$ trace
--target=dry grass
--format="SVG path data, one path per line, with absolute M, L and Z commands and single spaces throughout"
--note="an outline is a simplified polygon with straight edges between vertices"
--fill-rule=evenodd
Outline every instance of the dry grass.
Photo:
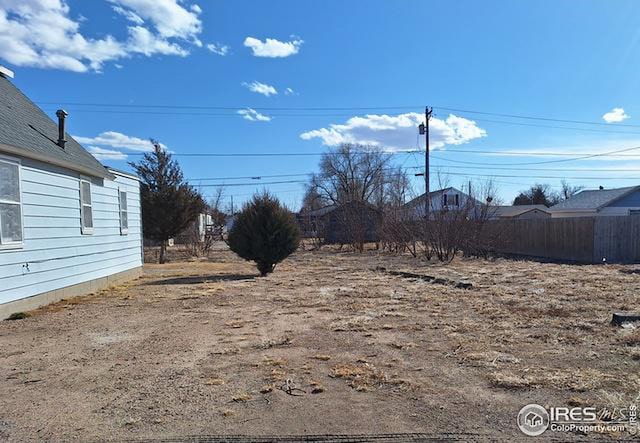
M 483 428 L 495 440 L 512 440 L 517 437 L 508 426 L 487 427 L 487 414 L 494 423 L 512 423 L 521 405 L 533 402 L 556 405 L 623 405 L 636 397 L 640 384 L 636 369 L 640 356 L 640 330 L 610 327 L 611 312 L 640 307 L 640 274 L 623 272 L 624 266 L 572 266 L 524 261 L 455 259 L 449 266 L 371 251 L 360 254 L 324 250 L 297 253 L 266 278 L 246 278 L 256 274 L 251 265 L 222 250 L 207 259 L 147 266 L 142 280 L 85 297 L 69 300 L 38 310 L 33 316 L 17 322 L 0 322 L 0 393 L 0 423 L 12 423 L 11 438 L 43 428 L 38 440 L 106 439 L 125 439 L 208 433 L 306 433 L 429 432 L 456 430 L 474 433 Z M 431 276 L 449 281 L 470 281 L 474 286 L 467 290 L 374 271 L 377 267 Z M 301 391 L 280 389 L 287 384 Z

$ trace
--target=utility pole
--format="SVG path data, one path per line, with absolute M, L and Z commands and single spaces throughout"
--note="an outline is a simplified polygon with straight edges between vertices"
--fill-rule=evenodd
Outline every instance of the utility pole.
M 425 109 L 425 123 L 419 125 L 419 135 L 425 135 L 425 171 L 424 175 L 425 181 L 425 220 L 428 222 L 430 214 L 430 187 L 429 183 L 430 179 L 430 171 L 429 154 L 430 149 L 429 122 L 432 115 L 433 109 L 427 106 Z

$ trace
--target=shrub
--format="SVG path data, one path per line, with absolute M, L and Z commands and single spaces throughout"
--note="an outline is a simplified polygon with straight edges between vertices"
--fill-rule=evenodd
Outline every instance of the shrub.
M 267 193 L 256 195 L 250 203 L 246 204 L 242 211 L 237 215 L 228 237 L 228 242 L 231 250 L 246 260 L 254 261 L 263 277 L 274 270 L 276 264 L 282 261 L 298 248 L 300 241 L 300 233 L 295 217 L 291 212 L 281 205 L 279 201 Z
M 21 312 L 15 312 L 17 313 L 13 313 L 5 320 L 21 320 L 30 317 L 30 315 L 29 313 Z

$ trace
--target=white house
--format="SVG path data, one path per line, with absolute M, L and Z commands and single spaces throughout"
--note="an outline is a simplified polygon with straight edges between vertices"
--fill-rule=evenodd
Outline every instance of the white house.
M 430 209 L 431 215 L 444 209 L 451 210 L 457 210 L 469 207 L 467 205 L 478 208 L 483 205 L 457 188 L 451 187 L 438 190 L 429 193 L 430 199 Z M 405 204 L 408 215 L 411 219 L 423 219 L 425 216 L 425 193 Z
M 143 262 L 140 203 L 140 185 L 138 179 L 130 174 L 106 168 L 65 132 L 66 112 L 57 111 L 58 123 L 54 122 L 12 84 L 10 71 L 0 67 L 0 320 L 15 312 L 24 311 L 64 298 L 93 292 L 113 283 L 138 276 Z
M 640 186 L 611 189 L 587 190 L 579 193 L 560 203 L 549 208 L 552 218 L 579 217 L 608 216 L 619 216 L 640 215 Z

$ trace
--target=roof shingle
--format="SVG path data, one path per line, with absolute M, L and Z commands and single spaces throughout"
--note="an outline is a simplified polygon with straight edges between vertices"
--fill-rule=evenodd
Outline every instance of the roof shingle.
M 112 177 L 108 170 L 67 133 L 66 137 L 67 141 L 64 149 L 57 145 L 58 133 L 58 125 L 38 107 L 5 77 L 0 74 L 0 145 L 6 145 L 16 149 L 18 154 L 26 157 L 40 159 L 99 177 Z
M 628 187 L 612 189 L 592 190 L 583 191 L 558 204 L 555 205 L 550 208 L 552 211 L 573 210 L 581 210 L 598 209 L 607 205 L 635 190 L 640 190 L 640 186 L 631 186 L 633 187 Z

